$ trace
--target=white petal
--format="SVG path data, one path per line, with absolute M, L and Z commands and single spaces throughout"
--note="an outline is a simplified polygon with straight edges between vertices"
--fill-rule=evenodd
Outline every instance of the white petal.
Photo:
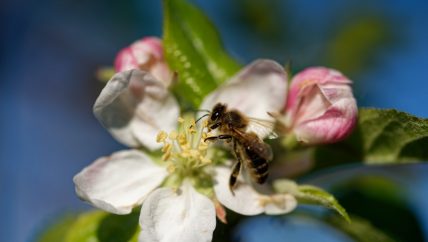
M 282 67 L 276 62 L 269 60 L 256 60 L 247 66 L 234 77 L 204 99 L 201 108 L 211 110 L 214 105 L 218 103 L 226 103 L 229 108 L 237 109 L 246 115 L 250 117 L 267 120 L 274 120 L 266 112 L 280 112 L 283 108 L 285 104 L 287 83 L 287 75 Z
M 297 204 L 297 202 L 294 196 L 290 194 L 277 194 L 275 195 L 267 196 L 263 199 L 267 199 L 265 201 L 265 213 L 271 215 L 276 215 L 288 213 L 292 211 L 296 208 Z
M 290 212 L 296 207 L 297 203 L 294 197 L 288 194 L 277 194 L 270 196 L 258 193 L 250 184 L 244 183 L 240 177 L 239 179 L 233 195 L 230 190 L 228 184 L 231 171 L 230 169 L 223 167 L 218 167 L 216 170 L 216 184 L 213 186 L 218 200 L 226 207 L 238 213 L 245 215 L 256 215 L 261 213 L 272 214 L 282 214 Z
M 140 205 L 149 192 L 159 186 L 167 174 L 166 169 L 155 164 L 150 158 L 140 151 L 134 150 L 127 150 L 114 153 L 110 156 L 97 159 L 94 163 L 84 169 L 73 178 L 75 184 L 76 192 L 80 198 L 87 201 L 96 207 L 117 214 L 125 214 L 130 213 L 133 207 Z
M 138 70 L 130 70 L 115 74 L 101 92 L 94 105 L 93 110 L 96 117 L 111 133 L 117 140 L 129 146 L 134 147 L 143 145 L 152 150 L 160 148 L 162 145 L 156 142 L 156 135 L 161 130 L 169 131 L 176 128 L 179 111 L 179 107 L 177 102 L 160 81 L 156 80 L 152 75 L 146 72 Z
M 193 189 L 190 184 L 184 184 L 177 192 L 170 188 L 164 188 L 158 189 L 149 195 L 142 207 L 140 217 L 140 225 L 142 229 L 139 238 L 139 242 L 174 242 L 178 241 L 193 242 L 207 242 L 211 241 L 216 222 L 215 215 L 215 210 L 213 202 Z

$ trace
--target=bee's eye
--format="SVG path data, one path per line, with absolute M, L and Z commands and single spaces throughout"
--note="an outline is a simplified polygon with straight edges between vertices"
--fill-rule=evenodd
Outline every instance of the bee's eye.
M 216 121 L 225 111 L 226 106 L 221 104 L 217 104 L 213 109 L 211 117 L 210 116 L 211 121 Z
M 219 112 L 214 112 L 211 116 L 211 120 L 214 121 L 218 118 L 219 114 Z

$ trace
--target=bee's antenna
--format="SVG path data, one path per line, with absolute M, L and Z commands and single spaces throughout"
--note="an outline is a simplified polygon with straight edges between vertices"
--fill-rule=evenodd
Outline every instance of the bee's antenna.
M 195 124 L 201 120 L 203 118 L 209 115 L 209 113 L 203 115 L 195 121 Z
M 208 113 L 206 114 L 205 114 L 197 119 L 195 122 L 195 124 L 201 120 L 203 118 L 209 115 L 209 113 Z M 192 125 L 191 123 L 190 128 L 193 128 L 193 124 Z

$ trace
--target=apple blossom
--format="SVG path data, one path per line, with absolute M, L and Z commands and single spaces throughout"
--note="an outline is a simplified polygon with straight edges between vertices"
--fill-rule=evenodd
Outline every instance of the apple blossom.
M 349 135 L 355 125 L 358 111 L 356 101 L 353 96 L 351 86 L 352 82 L 342 74 L 335 70 L 322 67 L 312 67 L 304 70 L 293 77 L 289 91 L 285 110 L 285 114 L 281 119 L 282 123 L 285 127 L 285 132 L 289 135 L 293 135 L 296 140 L 307 144 L 314 144 L 331 143 L 339 141 Z
M 100 158 L 76 175 L 73 180 L 79 197 L 97 207 L 112 213 L 121 214 L 130 213 L 133 208 L 142 204 L 140 216 L 141 231 L 139 241 L 211 241 L 213 231 L 215 227 L 215 215 L 224 220 L 224 210 L 220 204 L 238 213 L 246 215 L 267 214 L 282 214 L 292 211 L 296 206 L 296 200 L 291 194 L 265 194 L 255 189 L 244 175 L 240 175 L 233 195 L 227 184 L 231 172 L 230 165 L 233 161 L 228 160 L 219 154 L 219 147 L 204 142 L 205 138 L 210 135 L 203 122 L 196 125 L 192 119 L 187 116 L 181 119 L 177 101 L 164 84 L 149 72 L 137 69 L 133 69 L 117 73 L 112 77 L 100 94 L 94 106 L 94 114 L 113 136 L 123 143 L 133 147 L 144 147 L 153 151 L 161 149 L 162 157 L 134 149 L 116 152 L 107 157 Z M 248 116 L 261 119 L 273 120 L 267 112 L 280 112 L 284 107 L 286 96 L 287 75 L 281 66 L 271 60 L 257 60 L 250 64 L 204 99 L 201 105 L 202 109 L 210 109 L 219 102 L 224 103 Z
M 119 72 L 127 70 L 136 69 L 144 70 L 150 72 L 154 77 L 163 82 L 166 86 L 170 85 L 173 78 L 173 74 L 169 68 L 164 58 L 163 51 L 162 42 L 159 38 L 153 37 L 146 37 L 134 42 L 134 43 L 129 46 L 121 50 L 116 57 L 114 65 L 116 72 Z

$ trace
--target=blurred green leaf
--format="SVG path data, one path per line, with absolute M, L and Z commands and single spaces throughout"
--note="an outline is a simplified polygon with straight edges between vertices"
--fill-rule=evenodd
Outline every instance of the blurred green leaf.
M 238 71 L 241 66 L 227 54 L 223 47 L 218 33 L 210 20 L 206 17 L 202 11 L 188 3 L 186 0 L 163 0 L 164 14 L 164 31 L 163 35 L 166 59 L 173 71 L 177 72 L 179 80 L 175 88 L 176 91 L 181 97 L 197 107 L 205 96 L 219 85 Z
M 333 216 L 327 219 L 327 223 L 328 222 L 335 227 L 339 229 L 357 241 L 362 242 L 391 242 L 396 241 L 390 237 L 382 231 L 375 227 L 368 221 L 362 218 L 355 216 L 351 216 L 352 219 L 352 223 L 343 223 L 341 219 L 337 216 Z
M 132 213 L 128 215 L 115 215 L 100 211 L 92 211 L 80 215 L 74 223 L 70 227 L 65 237 L 64 242 L 137 242 L 139 229 L 138 224 L 138 213 Z
M 315 158 L 317 165 L 328 166 L 340 163 L 349 162 L 363 162 L 369 164 L 404 163 L 428 160 L 428 123 L 427 119 L 418 118 L 406 113 L 390 109 L 374 109 L 364 108 L 359 110 L 359 116 L 358 125 L 350 137 L 343 141 L 335 144 L 327 145 L 316 148 L 315 153 Z
M 340 214 L 346 221 L 350 223 L 351 221 L 346 211 L 331 194 L 320 188 L 310 185 L 297 185 L 294 181 L 285 179 L 282 179 L 274 181 L 273 186 L 276 192 L 283 193 L 289 193 L 295 196 L 298 200 L 299 204 L 320 205 L 327 207 L 334 210 Z
M 114 75 L 116 72 L 114 68 L 112 67 L 101 67 L 97 69 L 96 76 L 97 80 L 103 83 L 107 83 Z
M 64 241 L 67 242 L 81 242 L 98 241 L 96 232 L 98 227 L 99 221 L 103 219 L 107 214 L 103 212 L 99 211 L 93 211 L 95 212 L 90 212 L 80 215 L 76 221 L 69 229 Z
M 41 234 L 37 240 L 35 241 L 42 242 L 64 242 L 65 240 L 65 236 L 67 232 L 71 225 L 75 222 L 76 218 L 76 216 L 69 214 L 68 214 L 61 218 L 54 224 Z

